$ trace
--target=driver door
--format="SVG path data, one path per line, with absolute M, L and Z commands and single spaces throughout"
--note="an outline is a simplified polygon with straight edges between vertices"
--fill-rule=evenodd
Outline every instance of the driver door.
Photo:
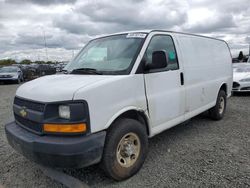
M 163 34 L 157 34 L 152 37 L 150 42 L 144 55 L 144 59 L 146 59 L 146 64 L 151 63 L 152 59 L 152 53 L 155 51 L 163 50 L 167 53 L 169 58 L 168 65 L 166 68 L 150 70 L 150 71 L 144 74 L 146 91 L 150 120 L 152 127 L 152 133 L 154 134 L 158 133 L 179 123 L 184 120 L 185 100 L 185 91 L 184 86 L 182 82 L 184 78 L 180 79 L 183 75 L 182 70 L 179 65 L 176 51 L 174 43 L 172 36 Z

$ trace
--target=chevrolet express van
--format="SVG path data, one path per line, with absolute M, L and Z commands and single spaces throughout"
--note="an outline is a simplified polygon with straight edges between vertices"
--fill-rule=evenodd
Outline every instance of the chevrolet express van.
M 231 94 L 232 86 L 232 59 L 227 43 L 221 40 L 189 34 L 157 30 L 118 33 L 91 40 L 65 68 L 66 74 L 45 76 L 23 84 L 17 90 L 13 106 L 15 120 L 5 126 L 7 138 L 10 145 L 25 156 L 35 162 L 54 167 L 79 168 L 99 163 L 108 175 L 116 180 L 123 180 L 132 176 L 141 168 L 146 157 L 148 149 L 148 139 L 159 133 L 208 110 L 212 119 L 217 120 L 222 119 L 226 109 L 227 99 Z

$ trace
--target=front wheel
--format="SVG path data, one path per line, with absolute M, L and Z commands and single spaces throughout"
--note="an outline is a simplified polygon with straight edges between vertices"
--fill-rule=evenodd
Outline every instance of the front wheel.
M 226 108 L 226 104 L 227 100 L 226 94 L 224 90 L 220 90 L 218 95 L 217 98 L 216 105 L 212 108 L 209 110 L 210 116 L 213 120 L 219 120 L 223 118 Z
M 144 125 L 137 121 L 132 119 L 120 119 L 115 122 L 110 129 L 107 134 L 106 139 L 102 161 L 101 165 L 107 175 L 111 177 L 116 180 L 123 180 L 128 178 L 132 176 L 137 173 L 143 164 L 145 160 L 147 154 L 148 146 L 148 138 L 146 129 Z

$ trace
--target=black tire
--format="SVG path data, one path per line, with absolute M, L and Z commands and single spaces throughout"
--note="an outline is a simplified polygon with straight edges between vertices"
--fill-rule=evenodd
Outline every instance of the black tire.
M 213 120 L 221 120 L 223 117 L 225 113 L 226 109 L 227 102 L 227 98 L 226 94 L 224 90 L 220 90 L 217 97 L 216 105 L 212 108 L 209 110 L 210 116 Z M 221 104 L 222 105 L 224 106 L 222 108 Z M 225 104 L 222 104 L 223 102 Z
M 120 119 L 115 121 L 107 133 L 104 150 L 101 165 L 107 176 L 108 176 L 118 181 L 124 180 L 132 176 L 138 172 L 142 166 L 144 162 L 147 155 L 148 147 L 148 137 L 146 129 L 144 125 L 137 121 L 132 119 Z M 122 166 L 123 160 L 119 160 L 117 155 L 122 151 L 126 150 L 122 147 L 124 150 L 120 149 L 120 152 L 118 152 L 120 147 L 118 147 L 122 141 L 125 135 L 129 135 L 130 134 L 134 134 L 139 138 L 139 142 L 137 143 L 140 147 L 138 154 L 134 162 L 131 166 L 127 167 Z M 133 157 L 131 154 L 128 158 Z M 127 152 L 122 152 L 125 153 Z

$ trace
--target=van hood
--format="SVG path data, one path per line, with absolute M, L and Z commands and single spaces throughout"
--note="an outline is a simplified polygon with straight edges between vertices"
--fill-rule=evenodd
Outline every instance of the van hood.
M 24 98 L 31 100 L 43 102 L 54 102 L 59 101 L 72 100 L 76 91 L 79 89 L 83 88 L 87 86 L 113 77 L 114 76 L 98 75 L 82 75 L 60 74 L 58 75 L 45 76 L 28 82 L 24 84 L 19 87 L 16 93 L 16 96 Z

